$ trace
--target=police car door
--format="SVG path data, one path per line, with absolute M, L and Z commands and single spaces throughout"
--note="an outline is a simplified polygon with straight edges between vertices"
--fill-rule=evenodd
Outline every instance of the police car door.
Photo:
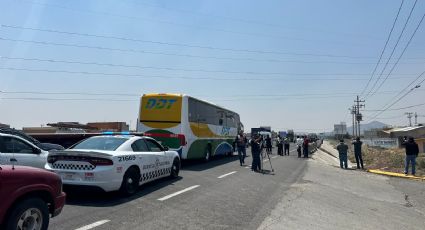
M 137 153 L 136 156 L 138 164 L 141 170 L 140 184 L 141 183 L 145 183 L 151 180 L 151 169 L 154 168 L 154 158 L 151 156 L 150 151 L 148 147 L 143 139 L 139 139 L 135 141 L 134 141 L 132 145 L 131 146 L 132 150 Z
M 150 148 L 150 153 L 153 158 L 155 162 L 155 166 L 153 170 L 152 169 L 153 173 L 154 179 L 170 175 L 170 162 L 167 157 L 166 152 L 160 144 L 154 140 L 150 139 L 145 139 L 146 145 L 147 143 L 149 150 Z
M 43 151 L 37 147 L 21 139 L 15 137 L 7 136 L 0 136 L 1 147 L 1 157 L 3 158 L 2 163 L 7 164 L 13 164 L 26 166 L 30 166 L 39 168 L 43 168 L 47 161 L 47 152 Z

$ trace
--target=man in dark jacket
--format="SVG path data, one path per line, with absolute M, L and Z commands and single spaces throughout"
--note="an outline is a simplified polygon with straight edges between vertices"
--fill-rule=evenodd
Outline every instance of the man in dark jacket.
M 348 161 L 347 156 L 348 150 L 348 146 L 345 144 L 343 139 L 341 139 L 339 144 L 337 145 L 337 149 L 339 153 L 340 165 L 341 168 L 343 168 L 347 169 L 348 167 Z
M 251 139 L 251 143 L 252 159 L 253 157 L 252 161 L 251 170 L 257 172 L 261 171 L 261 161 L 260 157 L 261 151 L 261 141 L 262 137 L 257 134 Z
M 361 168 L 364 169 L 364 165 L 363 164 L 361 148 L 362 146 L 362 141 L 360 141 L 360 137 L 357 137 L 355 141 L 352 142 L 352 143 L 354 146 L 354 152 L 357 165 L 357 169 L 360 169 L 360 164 L 361 166 Z
M 419 151 L 418 144 L 415 142 L 413 137 L 410 137 L 409 140 L 404 142 L 403 144 L 405 147 L 406 152 L 405 165 L 405 172 L 406 176 L 408 173 L 409 165 L 411 162 L 412 168 L 412 175 L 415 175 L 415 172 L 416 158 L 418 155 Z

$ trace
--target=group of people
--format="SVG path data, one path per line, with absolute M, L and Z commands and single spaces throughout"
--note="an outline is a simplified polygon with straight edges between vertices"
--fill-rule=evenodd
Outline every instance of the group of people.
M 271 143 L 271 139 L 272 138 L 268 137 L 265 139 L 260 135 L 259 134 L 255 134 L 252 138 L 250 142 L 252 154 L 252 159 L 253 157 L 251 168 L 253 171 L 257 172 L 261 171 L 261 158 L 260 160 L 261 151 L 264 147 L 266 149 L 267 153 L 271 153 L 272 147 Z M 238 153 L 240 163 L 240 167 L 245 165 L 246 151 L 246 147 L 248 143 L 248 140 L 244 134 L 242 130 L 236 137 L 235 141 Z
M 277 139 L 278 155 L 282 156 L 287 155 L 289 155 L 290 143 L 290 142 L 289 138 L 285 137 L 284 138 L 279 135 L 278 135 Z
M 252 156 L 253 160 L 252 161 L 251 169 L 256 172 L 261 171 L 261 160 L 260 158 L 262 149 L 265 148 L 268 155 L 272 153 L 272 140 L 270 136 L 264 138 L 258 134 L 254 134 L 249 142 L 251 146 Z M 236 137 L 235 142 L 238 153 L 240 163 L 240 167 L 241 166 L 245 165 L 246 151 L 248 140 L 241 130 Z M 297 147 L 298 157 L 301 158 L 301 152 L 303 152 L 303 157 L 308 159 L 309 149 L 309 145 L 310 141 L 307 136 L 297 136 L 296 143 Z M 290 143 L 289 138 L 285 138 L 278 136 L 277 140 L 278 154 L 279 156 L 289 155 Z
M 348 144 L 347 146 L 342 138 L 337 146 L 337 149 L 339 154 L 340 166 L 340 168 L 344 168 L 347 169 L 348 167 Z M 363 169 L 364 169 L 362 154 L 362 146 L 363 142 L 361 140 L 360 142 L 360 137 L 357 137 L 356 139 L 352 141 L 352 145 L 354 146 L 354 153 L 357 165 L 357 169 L 360 169 L 360 165 L 362 170 Z
M 309 150 L 309 145 L 310 141 L 308 137 L 306 136 L 297 136 L 296 142 L 297 148 L 298 159 L 299 158 L 301 158 L 301 153 L 303 153 L 303 157 L 306 158 L 308 158 Z
M 411 170 L 413 176 L 416 172 L 416 159 L 418 155 L 419 151 L 418 144 L 415 142 L 413 137 L 404 137 L 402 145 L 405 147 L 405 167 L 404 172 L 407 176 L 409 171 L 409 167 L 411 164 Z M 354 147 L 354 153 L 357 165 L 357 169 L 364 169 L 363 161 L 362 156 L 362 145 L 363 143 L 358 136 L 356 139 L 351 142 Z M 337 147 L 339 154 L 340 163 L 340 167 L 347 169 L 348 167 L 347 163 L 348 161 L 348 146 L 345 144 L 343 139 L 341 139 Z

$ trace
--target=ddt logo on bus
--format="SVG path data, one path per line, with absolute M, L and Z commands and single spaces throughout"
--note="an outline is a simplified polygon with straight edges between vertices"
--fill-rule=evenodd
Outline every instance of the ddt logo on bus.
M 221 135 L 224 136 L 229 136 L 230 132 L 230 127 L 223 127 L 222 130 Z
M 156 99 L 152 98 L 148 100 L 145 107 L 147 109 L 170 109 L 177 100 L 175 99 L 160 99 L 162 98 Z

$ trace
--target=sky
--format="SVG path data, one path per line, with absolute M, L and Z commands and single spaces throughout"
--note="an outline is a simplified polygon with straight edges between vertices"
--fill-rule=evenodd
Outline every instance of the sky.
M 74 0 L 70 1 L 48 0 L 0 0 L 0 122 L 16 128 L 45 125 L 52 122 L 75 121 L 83 123 L 101 121 L 125 121 L 135 129 L 140 97 L 143 93 L 183 93 L 212 102 L 239 113 L 246 129 L 261 126 L 271 126 L 275 131 L 293 129 L 297 132 L 320 132 L 333 130 L 333 125 L 342 121 L 351 124 L 350 108 L 358 94 L 365 103 L 362 113 L 366 122 L 376 120 L 392 125 L 405 125 L 409 122 L 404 112 L 418 112 L 418 122 L 425 123 L 425 82 L 421 87 L 410 90 L 425 78 L 419 75 L 425 70 L 425 25 L 419 23 L 425 12 L 425 1 L 404 0 L 392 33 L 381 60 L 377 64 L 401 4 L 401 0 L 299 0 L 295 1 L 277 0 L 260 1 L 246 0 L 186 0 L 182 1 L 162 0 Z M 386 109 L 380 114 L 376 111 Z

